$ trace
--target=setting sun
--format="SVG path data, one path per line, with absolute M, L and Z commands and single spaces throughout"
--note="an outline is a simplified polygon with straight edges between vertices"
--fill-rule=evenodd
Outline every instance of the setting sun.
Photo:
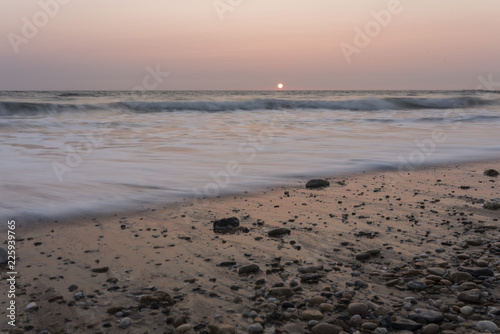
M 277 86 L 278 89 L 281 89 L 285 86 L 281 83 L 279 83 Z

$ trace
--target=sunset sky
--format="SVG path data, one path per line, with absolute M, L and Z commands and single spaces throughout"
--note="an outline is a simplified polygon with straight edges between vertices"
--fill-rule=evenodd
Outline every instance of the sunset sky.
M 141 1 L 123 0 L 1 0 L 0 7 L 0 90 L 127 90 L 139 85 L 147 74 L 146 67 L 158 68 L 171 74 L 156 87 L 161 90 L 234 89 L 274 89 L 279 81 L 288 89 L 473 89 L 480 85 L 477 77 L 491 75 L 500 82 L 500 0 L 400 0 L 381 1 L 375 0 L 189 0 L 145 0 Z M 356 47 L 354 37 L 369 26 L 373 29 L 367 46 Z M 392 13 L 383 26 L 372 15 L 397 6 L 397 13 Z M 351 54 L 349 64 L 340 45 L 355 47 L 357 52 Z

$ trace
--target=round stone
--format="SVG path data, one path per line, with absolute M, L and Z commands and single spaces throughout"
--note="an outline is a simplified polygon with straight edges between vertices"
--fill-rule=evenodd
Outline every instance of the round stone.
M 264 329 L 263 330 L 263 326 L 259 323 L 254 323 L 248 327 L 248 333 L 262 333 Z
M 494 323 L 492 321 L 488 321 L 484 320 L 485 321 L 480 321 L 477 323 L 477 327 L 479 331 L 484 332 L 487 330 L 491 333 L 495 333 L 498 329 L 498 326 Z

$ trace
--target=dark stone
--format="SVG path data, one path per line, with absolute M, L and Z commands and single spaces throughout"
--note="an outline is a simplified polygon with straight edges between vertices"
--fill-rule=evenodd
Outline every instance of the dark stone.
M 68 290 L 71 292 L 72 292 L 78 289 L 78 286 L 74 284 L 73 284 L 69 286 Z
M 104 273 L 108 272 L 109 268 L 107 267 L 100 267 L 98 268 L 94 268 L 93 267 L 92 272 L 97 273 Z
M 437 323 L 442 322 L 444 318 L 443 314 L 437 311 L 430 310 L 426 309 L 415 309 L 414 311 L 410 312 L 408 316 L 409 318 L 410 319 L 422 324 L 433 323 Z
M 493 169 L 489 169 L 484 172 L 484 173 L 486 176 L 495 177 L 499 175 L 499 172 L 497 170 Z
M 249 265 L 243 266 L 238 269 L 238 274 L 242 275 L 251 273 L 256 272 L 257 272 L 261 269 L 256 264 L 253 264 Z
M 268 231 L 268 236 L 271 237 L 280 237 L 283 235 L 288 234 L 288 235 L 292 232 L 288 229 L 284 228 L 279 228 L 275 229 Z
M 312 179 L 306 183 L 306 188 L 310 189 L 326 187 L 330 186 L 330 185 L 329 181 L 321 179 Z
M 235 217 L 230 217 L 232 218 L 226 218 L 219 220 L 214 221 L 213 226 L 214 232 L 217 233 L 230 233 L 234 231 L 240 224 L 239 219 Z
M 235 263 L 237 262 L 231 261 L 226 261 L 219 264 L 220 267 L 231 267 L 237 264 Z
M 391 326 L 393 329 L 400 330 L 416 331 L 422 327 L 422 324 L 420 324 L 411 320 L 405 319 L 400 319 L 395 321 L 391 322 Z
M 367 253 L 360 253 L 355 256 L 356 260 L 361 261 L 363 261 L 369 259 L 371 256 L 371 254 Z
M 459 270 L 465 272 L 469 273 L 471 275 L 476 278 L 483 276 L 488 277 L 490 277 L 494 275 L 493 271 L 487 268 L 466 268 L 460 267 Z

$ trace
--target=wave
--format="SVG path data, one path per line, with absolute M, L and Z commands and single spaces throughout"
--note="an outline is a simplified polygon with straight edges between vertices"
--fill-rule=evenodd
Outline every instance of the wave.
M 453 109 L 476 108 L 489 105 L 499 105 L 499 100 L 489 100 L 476 97 L 430 98 L 420 98 L 402 97 L 400 98 L 371 98 L 333 101 L 317 100 L 260 99 L 241 101 L 171 101 L 165 102 L 127 101 L 110 103 L 90 104 L 50 103 L 41 103 L 6 101 L 0 101 L 0 116 L 30 115 L 77 111 L 104 111 L 112 109 L 140 113 L 185 111 L 218 112 L 266 110 L 340 110 L 363 111 L 397 110 L 434 109 Z

